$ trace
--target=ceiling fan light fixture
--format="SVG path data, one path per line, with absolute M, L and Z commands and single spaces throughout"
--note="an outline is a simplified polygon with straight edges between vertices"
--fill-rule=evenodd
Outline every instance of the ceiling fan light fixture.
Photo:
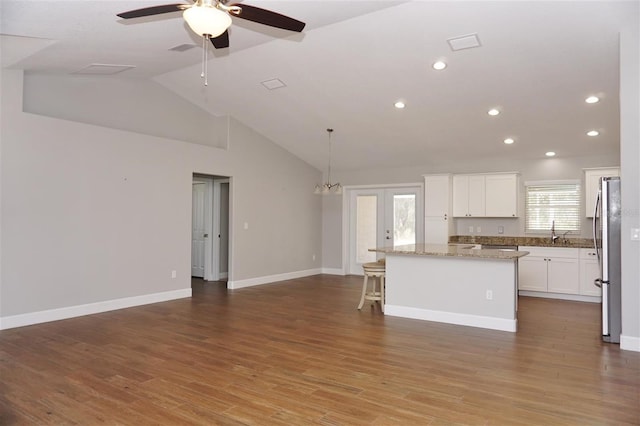
M 193 6 L 183 11 L 183 17 L 193 32 L 201 36 L 209 36 L 212 38 L 218 37 L 228 29 L 232 22 L 231 18 L 228 13 L 211 6 Z

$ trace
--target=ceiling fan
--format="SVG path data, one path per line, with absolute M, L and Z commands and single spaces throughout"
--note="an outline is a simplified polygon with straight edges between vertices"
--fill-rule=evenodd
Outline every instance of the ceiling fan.
M 218 49 L 229 47 L 229 38 L 228 29 L 232 22 L 231 16 L 244 19 L 266 25 L 291 31 L 300 32 L 304 29 L 305 23 L 272 11 L 248 5 L 235 3 L 227 4 L 230 0 L 195 0 L 195 4 L 171 4 L 155 6 L 133 10 L 117 14 L 119 18 L 129 19 L 174 12 L 183 11 L 183 17 L 193 31 L 206 39 L 210 39 L 214 47 Z

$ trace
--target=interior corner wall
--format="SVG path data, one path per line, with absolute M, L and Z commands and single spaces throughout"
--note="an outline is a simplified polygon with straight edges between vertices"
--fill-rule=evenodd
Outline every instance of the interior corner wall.
M 621 348 L 640 351 L 640 263 L 640 242 L 630 240 L 632 228 L 640 228 L 640 124 L 639 120 L 640 114 L 640 5 L 635 3 L 636 13 L 628 17 L 630 21 L 620 35 L 620 100 L 621 122 L 621 189 L 622 215 L 621 219 L 622 271 L 622 325 Z
M 321 249 L 321 201 L 311 191 L 322 173 L 233 118 L 229 124 L 230 141 L 228 150 L 22 112 L 23 73 L 18 70 L 2 70 L 2 155 L 0 159 L 0 228 L 2 232 L 0 240 L 0 319 L 103 302 L 190 289 L 191 213 L 192 173 L 231 176 L 231 259 L 230 274 L 233 279 L 247 279 L 319 269 L 321 260 L 311 260 Z M 171 279 L 171 270 L 177 270 L 177 278 Z M 116 99 L 99 100 L 114 103 Z

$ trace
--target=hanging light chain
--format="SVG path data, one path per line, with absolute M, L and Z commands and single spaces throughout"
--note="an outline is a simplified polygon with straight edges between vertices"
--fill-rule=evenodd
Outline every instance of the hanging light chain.
M 208 87 L 208 46 L 211 36 L 205 33 L 202 38 L 203 38 L 203 60 L 202 65 L 201 78 L 204 78 L 204 85 Z

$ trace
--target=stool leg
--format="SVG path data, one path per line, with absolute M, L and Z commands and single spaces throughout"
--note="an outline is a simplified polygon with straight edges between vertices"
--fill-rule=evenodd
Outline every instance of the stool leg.
M 362 307 L 364 303 L 366 291 L 367 291 L 367 285 L 368 277 L 365 273 L 364 278 L 363 287 L 362 292 L 361 299 L 357 309 L 360 310 Z
M 381 302 L 381 310 L 384 314 L 385 298 L 385 276 L 383 275 L 379 277 L 380 281 Z

